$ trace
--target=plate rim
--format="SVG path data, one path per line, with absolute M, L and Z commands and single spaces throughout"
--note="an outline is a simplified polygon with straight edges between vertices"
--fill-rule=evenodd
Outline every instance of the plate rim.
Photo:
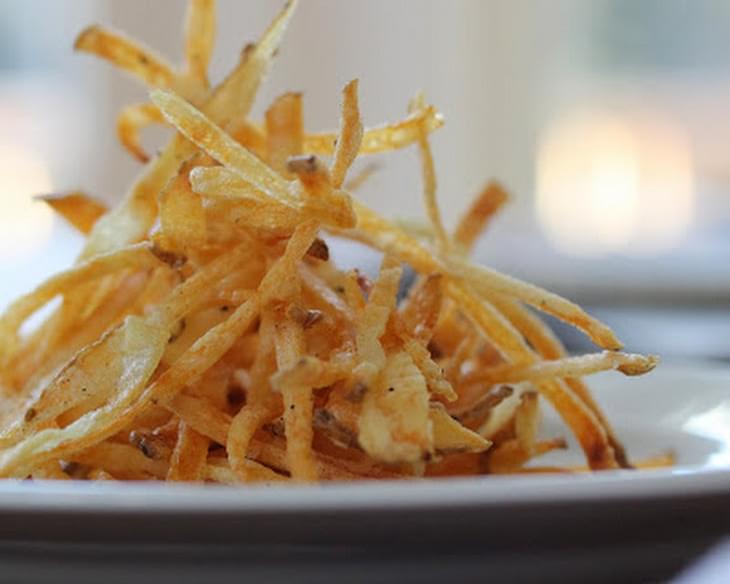
M 96 484 L 79 481 L 33 481 L 11 481 L 0 484 L 0 513 L 47 512 L 102 513 L 207 514 L 214 513 L 275 514 L 365 511 L 412 510 L 435 508 L 492 508 L 510 506 L 539 506 L 552 504 L 662 500 L 723 496 L 730 498 L 730 469 L 698 468 L 603 471 L 597 474 L 565 475 L 474 477 L 401 481 L 368 481 L 314 485 L 265 486 L 173 485 L 138 482 L 114 484 Z
M 121 514 L 129 513 L 178 514 L 189 515 L 219 513 L 250 514 L 290 514 L 294 512 L 347 512 L 426 509 L 431 508 L 493 508 L 507 506 L 538 506 L 555 504 L 660 500 L 712 497 L 730 498 L 730 466 L 697 465 L 655 469 L 602 471 L 595 473 L 510 475 L 402 480 L 337 482 L 312 485 L 235 485 L 169 484 L 158 482 L 113 482 L 0 480 L 0 514 L 34 513 Z M 690 376 L 714 382 L 728 382 L 728 397 L 730 397 L 730 365 L 697 362 L 662 363 L 660 376 Z

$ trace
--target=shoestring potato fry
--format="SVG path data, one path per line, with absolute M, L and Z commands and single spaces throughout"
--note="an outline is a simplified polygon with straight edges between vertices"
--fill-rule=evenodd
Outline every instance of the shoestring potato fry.
M 633 466 L 581 377 L 610 368 L 627 375 L 645 374 L 656 365 L 656 357 L 622 353 L 620 342 L 609 328 L 566 299 L 471 261 L 468 256 L 476 240 L 509 198 L 497 182 L 488 182 L 452 232 L 441 222 L 430 136 L 443 125 L 442 115 L 419 94 L 400 121 L 366 128 L 361 120 L 357 79 L 344 86 L 337 132 L 311 133 L 306 129 L 302 94 L 288 92 L 274 101 L 260 121 L 249 117 L 254 99 L 280 47 L 298 2 L 288 2 L 256 43 L 245 47 L 236 66 L 221 83 L 212 86 L 207 75 L 215 38 L 215 1 L 192 0 L 188 8 L 183 67 L 177 68 L 136 41 L 97 25 L 79 35 L 74 48 L 107 60 L 148 86 L 150 101 L 123 108 L 116 127 L 122 145 L 145 166 L 129 191 L 112 210 L 80 191 L 39 197 L 87 238 L 77 262 L 13 303 L 0 318 L 0 359 L 3 393 L 0 414 L 0 475 L 4 478 L 193 481 L 230 484 L 414 478 L 478 474 L 615 469 Z M 422 168 L 422 195 L 429 223 L 423 237 L 373 211 L 355 192 L 376 167 L 371 161 L 358 176 L 350 171 L 355 159 L 377 157 L 406 147 L 418 150 Z M 567 446 L 564 437 L 540 434 L 540 410 L 547 404 L 556 410 L 585 453 L 585 470 L 535 466 L 537 456 Z M 331 261 L 327 240 L 332 235 L 362 243 L 382 253 L 382 267 L 373 282 L 356 270 L 341 270 Z M 547 313 L 581 330 L 600 349 L 592 354 L 570 357 L 537 313 Z M 174 128 L 174 135 L 156 157 L 144 151 L 139 134 L 154 123 Z M 30 317 L 56 298 L 61 302 L 33 331 L 24 326 Z M 406 265 L 418 274 L 405 299 L 398 295 Z

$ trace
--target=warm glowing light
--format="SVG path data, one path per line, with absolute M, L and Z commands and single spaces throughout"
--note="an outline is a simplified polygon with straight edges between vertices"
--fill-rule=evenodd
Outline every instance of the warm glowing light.
M 47 241 L 51 232 L 53 219 L 52 212 L 47 206 L 32 199 L 32 195 L 50 192 L 52 187 L 48 172 L 41 159 L 32 151 L 20 145 L 0 145 L 0 261 L 16 260 L 31 254 Z
M 631 118 L 600 112 L 572 114 L 548 128 L 539 148 L 537 168 L 537 211 L 540 222 L 552 242 L 562 251 L 577 255 L 593 255 L 621 251 L 633 254 L 648 254 L 660 252 L 676 246 L 685 234 L 691 222 L 693 202 L 692 163 L 686 139 L 680 129 L 667 121 L 657 118 Z

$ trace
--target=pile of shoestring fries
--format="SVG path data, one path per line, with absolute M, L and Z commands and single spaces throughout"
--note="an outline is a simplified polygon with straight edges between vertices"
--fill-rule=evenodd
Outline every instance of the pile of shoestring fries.
M 436 182 L 429 138 L 444 123 L 438 111 L 418 95 L 400 122 L 364 129 L 359 113 L 357 80 L 344 86 L 338 132 L 312 134 L 304 130 L 302 95 L 288 92 L 273 102 L 260 123 L 248 115 L 298 3 L 287 4 L 256 43 L 245 47 L 235 68 L 220 84 L 211 87 L 207 73 L 216 30 L 213 0 L 191 0 L 187 18 L 184 67 L 180 71 L 148 49 L 108 29 L 96 25 L 80 33 L 74 48 L 110 61 L 150 88 L 150 102 L 126 106 L 118 116 L 118 134 L 123 146 L 146 166 L 125 197 L 111 210 L 80 192 L 40 197 L 88 238 L 76 264 L 15 301 L 0 318 L 0 354 L 3 392 L 0 425 L 0 476 L 39 479 L 158 479 L 228 483 L 343 480 L 523 472 L 536 470 L 534 458 L 567 445 L 563 437 L 541 437 L 538 408 L 544 399 L 556 410 L 583 449 L 589 469 L 630 468 L 625 451 L 580 377 L 611 368 L 632 376 L 653 369 L 656 358 L 618 352 L 622 345 L 609 328 L 564 298 L 470 261 L 467 257 L 479 234 L 508 198 L 498 183 L 488 183 L 452 232 L 444 228 L 436 201 Z M 427 235 L 416 234 L 379 215 L 353 194 L 368 174 L 348 176 L 353 160 L 413 146 L 420 154 L 423 176 L 422 193 L 430 224 Z M 326 237 L 333 235 L 364 244 L 384 254 L 377 278 L 333 266 Z M 572 324 L 603 351 L 570 357 L 533 309 Z M 176 134 L 156 156 L 150 158 L 139 142 L 142 129 L 166 123 Z M 28 330 L 27 319 L 53 300 L 58 304 L 35 329 Z M 405 266 L 416 272 L 415 282 L 402 299 L 399 290 Z

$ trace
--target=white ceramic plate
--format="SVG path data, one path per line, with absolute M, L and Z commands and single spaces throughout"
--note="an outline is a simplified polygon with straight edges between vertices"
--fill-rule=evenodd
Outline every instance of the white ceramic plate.
M 677 454 L 677 465 L 670 469 L 609 472 L 579 475 L 548 475 L 330 485 L 310 487 L 235 488 L 150 484 L 0 483 L 0 540 L 11 546 L 22 539 L 55 546 L 76 542 L 114 543 L 117 550 L 138 549 L 139 544 L 190 546 L 226 542 L 240 559 L 245 548 L 259 559 L 284 546 L 290 561 L 298 555 L 345 549 L 367 554 L 409 550 L 419 558 L 428 550 L 460 555 L 459 567 L 488 556 L 493 570 L 496 557 L 529 551 L 553 558 L 552 549 L 579 549 L 587 567 L 595 565 L 597 550 L 612 549 L 614 560 L 652 545 L 651 560 L 666 567 L 702 549 L 716 537 L 730 531 L 730 367 L 664 364 L 649 376 L 628 379 L 616 374 L 595 377 L 592 386 L 634 459 L 672 450 Z M 556 419 L 546 417 L 547 431 L 561 431 Z M 651 565 L 644 552 L 641 567 Z M 308 555 L 305 564 L 314 565 Z

